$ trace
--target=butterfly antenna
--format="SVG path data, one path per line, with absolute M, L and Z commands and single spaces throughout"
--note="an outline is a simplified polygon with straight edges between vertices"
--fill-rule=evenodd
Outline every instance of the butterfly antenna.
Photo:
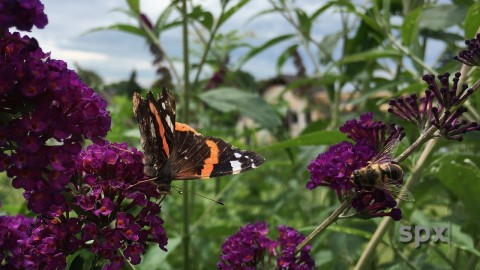
M 187 192 L 193 194 L 200 197 L 211 201 L 221 205 L 225 205 L 222 201 L 213 199 L 208 197 L 195 192 L 187 191 L 184 191 Z M 171 187 L 175 189 L 179 194 L 183 194 L 184 190 L 182 188 L 178 187 L 172 185 Z
M 127 189 L 127 190 L 141 184 L 154 181 L 157 178 L 147 178 L 149 179 L 145 179 L 138 182 L 133 185 L 129 186 Z

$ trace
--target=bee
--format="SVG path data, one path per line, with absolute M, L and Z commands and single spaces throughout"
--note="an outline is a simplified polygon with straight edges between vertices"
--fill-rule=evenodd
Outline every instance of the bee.
M 394 140 L 389 143 L 370 161 L 369 161 L 367 166 L 356 170 L 352 172 L 351 180 L 355 186 L 359 187 L 366 191 L 372 191 L 376 188 L 386 192 L 394 198 L 405 201 L 414 201 L 414 197 L 405 187 L 400 184 L 404 175 L 402 168 L 393 161 L 393 153 L 397 148 L 399 144 L 399 140 Z

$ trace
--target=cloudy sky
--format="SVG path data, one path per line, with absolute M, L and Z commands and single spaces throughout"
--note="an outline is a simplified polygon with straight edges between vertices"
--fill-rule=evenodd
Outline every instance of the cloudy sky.
M 73 68 L 74 62 L 84 68 L 91 69 L 100 74 L 105 81 L 110 82 L 126 79 L 133 69 L 137 70 L 140 83 L 146 87 L 154 81 L 154 70 L 151 65 L 152 58 L 145 43 L 141 38 L 131 35 L 116 31 L 104 31 L 85 34 L 91 29 L 116 23 L 136 23 L 123 14 L 112 10 L 119 8 L 126 8 L 126 1 L 116 0 L 81 0 L 43 0 L 45 11 L 49 19 L 48 25 L 43 29 L 34 29 L 30 34 L 36 38 L 45 51 L 50 51 L 53 58 L 65 60 Z M 227 32 L 235 29 L 250 36 L 249 42 L 260 44 L 266 40 L 278 35 L 293 32 L 292 27 L 282 18 L 278 15 L 265 15 L 252 20 L 252 15 L 270 7 L 269 1 L 252 1 L 237 13 L 221 28 L 219 32 Z M 251 59 L 244 68 L 260 79 L 268 78 L 275 74 L 275 63 L 278 56 L 288 44 L 277 46 Z M 178 60 L 178 66 L 181 67 L 181 28 L 176 28 L 163 34 L 161 42 L 169 55 Z M 154 21 L 169 2 L 165 0 L 141 0 L 141 10 Z M 338 29 L 338 16 L 332 14 L 318 18 L 314 33 L 327 33 Z M 312 0 L 302 0 L 297 2 L 308 12 L 319 8 L 324 1 Z M 205 8 L 218 14 L 219 8 L 219 0 L 199 0 Z M 292 65 L 286 65 L 285 72 L 293 71 Z

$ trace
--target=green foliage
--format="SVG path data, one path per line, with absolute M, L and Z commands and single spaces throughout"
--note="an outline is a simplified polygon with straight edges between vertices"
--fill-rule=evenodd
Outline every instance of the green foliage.
M 241 114 L 252 119 L 262 127 L 270 130 L 280 125 L 280 120 L 273 109 L 259 96 L 256 94 L 246 93 L 246 92 L 231 88 L 219 88 L 221 89 L 212 90 L 204 93 L 199 96 L 206 104 L 221 112 L 240 111 Z
M 480 157 L 476 155 L 466 155 L 458 153 L 454 154 L 446 154 L 439 158 L 432 166 L 432 175 L 438 178 L 442 184 L 460 200 L 463 202 L 470 218 L 477 221 L 480 220 L 480 213 L 477 208 L 480 204 L 480 183 Z

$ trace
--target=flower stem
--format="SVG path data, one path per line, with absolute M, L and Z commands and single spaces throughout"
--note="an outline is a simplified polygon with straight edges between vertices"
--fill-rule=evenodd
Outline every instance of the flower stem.
M 139 20 L 143 30 L 146 32 L 153 46 L 155 46 L 158 51 L 163 55 L 163 59 L 165 59 L 168 65 L 180 88 L 181 88 L 182 84 L 183 84 L 181 79 L 178 73 L 172 60 L 165 52 L 165 51 L 161 45 L 159 40 L 158 38 L 148 26 L 141 20 Z
M 372 259 L 373 255 L 372 255 L 376 248 L 378 244 L 382 239 L 389 226 L 393 221 L 390 217 L 385 217 L 382 221 L 377 229 L 368 243 L 354 269 L 355 270 L 359 270 L 364 269 L 366 264 Z M 406 182 L 405 188 L 409 189 L 409 188 L 419 177 L 424 164 L 427 158 L 433 149 L 436 143 L 436 140 L 430 140 L 426 145 L 417 162 L 415 166 L 412 170 L 412 173 Z M 402 201 L 398 201 L 397 206 L 399 206 Z M 405 151 L 402 155 L 406 152 Z
M 310 242 L 321 232 L 338 219 L 339 216 L 349 207 L 351 202 L 350 199 L 346 199 L 330 216 L 326 219 L 309 235 L 297 246 L 295 250 L 295 254 L 299 253 L 300 251 L 304 249 L 306 245 Z
M 197 68 L 198 68 L 194 80 L 192 84 L 193 88 L 196 89 L 204 64 L 206 63 L 207 57 L 211 50 L 212 44 L 216 36 L 216 34 L 218 30 L 221 25 L 220 22 L 220 18 L 224 17 L 225 9 L 227 1 L 223 1 L 221 6 L 221 10 L 220 14 L 219 19 L 216 23 L 205 46 L 205 49 L 202 56 Z
M 437 129 L 435 126 L 430 126 L 426 131 L 421 134 L 419 138 L 402 153 L 396 158 L 393 160 L 398 163 L 399 163 L 406 159 L 407 157 L 421 146 L 427 141 L 431 139 L 432 139 L 434 134 Z
M 184 97 L 183 103 L 184 105 L 183 116 L 183 120 L 188 123 L 189 113 L 190 87 L 189 74 L 189 51 L 188 28 L 187 0 L 182 0 L 182 9 L 181 11 L 183 19 L 182 23 L 183 37 L 183 53 L 184 75 L 184 87 L 183 91 Z M 183 198 L 183 218 L 184 222 L 183 227 L 183 261 L 185 270 L 189 270 L 191 265 L 190 258 L 190 206 L 189 202 L 191 197 L 189 192 L 186 192 L 185 191 Z M 183 186 L 183 190 L 188 191 L 189 189 L 189 185 L 188 181 L 184 181 Z

